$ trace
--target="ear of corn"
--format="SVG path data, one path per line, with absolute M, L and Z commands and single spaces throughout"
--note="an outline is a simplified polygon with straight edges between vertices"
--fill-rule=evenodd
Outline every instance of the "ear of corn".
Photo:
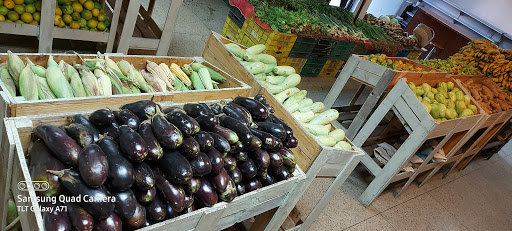
M 181 91 L 183 85 L 184 85 L 177 77 L 176 79 L 176 83 L 175 81 L 174 87 L 177 91 Z
M 144 70 L 143 69 L 140 73 L 150 86 L 157 92 L 162 92 L 166 91 L 166 84 L 161 79 L 157 78 L 156 78 L 150 73 Z
M 55 99 L 56 97 L 50 89 L 48 84 L 46 78 L 41 78 L 43 77 L 36 76 L 37 80 L 38 90 L 39 99 Z
M 48 62 L 48 67 L 46 72 L 46 76 L 47 82 L 51 90 L 55 95 L 58 98 L 70 98 L 74 97 L 71 86 L 69 84 L 66 80 L 62 72 L 59 68 L 57 63 L 54 61 L 52 56 L 50 55 Z
M 93 71 L 98 81 L 98 87 L 100 94 L 101 95 L 105 96 L 109 96 L 112 95 L 112 84 L 109 77 L 106 74 L 101 68 L 99 65 L 99 63 L 97 63 L 95 68 Z
M 25 58 L 27 59 L 27 64 L 30 64 L 31 66 L 32 72 L 38 76 L 41 77 L 45 78 L 46 76 L 46 69 L 43 67 L 39 65 L 34 64 L 29 58 Z
M 82 81 L 78 72 L 74 67 L 66 63 L 67 68 L 66 69 L 68 74 L 70 78 L 70 85 L 72 89 L 73 93 L 75 97 L 86 97 L 87 95 L 84 88 Z
M 16 95 L 16 86 L 14 83 L 14 81 L 10 75 L 8 70 L 7 66 L 3 67 L 0 67 L 0 79 L 11 95 L 11 96 L 15 97 Z
M 110 67 L 106 66 L 105 65 L 105 70 L 112 84 L 112 93 L 115 94 L 123 94 L 123 86 L 121 81 L 117 76 L 112 70 Z
M 26 65 L 26 66 L 22 71 L 20 74 L 19 83 L 19 89 L 22 96 L 27 100 L 37 100 L 39 99 L 37 81 L 37 77 L 32 71 L 30 65 Z
M 54 60 L 52 55 L 50 55 L 47 63 L 47 68 L 53 67 L 57 67 L 58 69 L 58 65 Z
M 130 87 L 126 81 L 122 81 L 123 86 L 122 84 L 123 95 L 124 94 L 133 94 L 132 90 L 131 89 L 131 85 Z
M 151 93 L 156 91 L 147 83 L 145 79 L 138 70 L 137 71 L 133 65 L 131 65 L 132 71 L 134 74 L 136 81 L 137 85 L 140 89 L 141 90 L 146 93 Z
M 190 76 L 194 70 L 192 68 L 190 64 L 184 64 L 181 68 L 182 70 L 185 74 Z
M 80 65 L 76 66 L 80 73 L 82 78 L 82 82 L 87 96 L 99 96 L 99 89 L 97 80 L 93 73 L 91 73 L 89 69 L 87 67 Z
M 174 90 L 174 88 L 168 78 L 166 74 L 159 65 L 151 61 L 147 60 L 147 62 L 146 69 L 152 74 L 154 78 L 158 78 L 162 80 L 166 85 L 168 90 Z
M 132 85 L 132 89 L 131 89 L 133 94 L 136 94 L 141 93 L 140 89 L 134 85 Z
M 10 51 L 8 51 L 8 70 L 16 86 L 18 86 L 19 80 L 19 79 L 21 72 L 25 67 L 25 65 L 19 56 L 18 56 Z
M 120 73 L 122 73 L 121 69 L 119 69 L 118 65 L 112 60 L 107 56 L 105 56 L 105 65 L 110 68 Z
M 128 76 L 128 73 L 131 72 L 132 68 L 131 69 L 131 64 L 128 62 L 124 60 L 122 60 L 117 63 L 118 68 L 121 70 L 121 71 L 123 75 Z
M 167 77 L 170 83 L 174 85 L 176 81 L 177 77 L 171 72 L 169 67 L 164 63 L 160 63 L 159 65 L 162 70 L 163 70 Z
M 200 78 L 203 84 L 206 89 L 214 89 L 213 86 L 211 78 L 207 68 L 200 68 L 198 72 Z
M 171 72 L 175 74 L 183 83 L 185 85 L 188 87 L 189 86 L 192 84 L 190 79 L 189 78 L 181 69 L 176 63 L 172 63 L 170 67 Z
M 194 71 L 193 71 L 190 76 L 190 77 L 192 84 L 193 88 L 196 90 L 204 90 L 205 88 L 200 78 L 198 73 Z
M 68 82 L 70 82 L 70 75 L 68 71 L 68 68 L 67 63 L 66 63 L 62 60 L 57 64 L 59 65 L 59 69 L 62 71 L 63 75 Z

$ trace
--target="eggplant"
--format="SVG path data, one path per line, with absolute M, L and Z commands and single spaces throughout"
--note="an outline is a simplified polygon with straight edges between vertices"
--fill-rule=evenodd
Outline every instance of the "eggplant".
M 163 173 L 172 181 L 178 184 L 184 184 L 188 182 L 192 178 L 193 174 L 190 164 L 186 158 L 177 151 L 172 151 L 170 152 L 164 152 L 163 156 L 157 163 L 158 166 Z
M 259 172 L 266 171 L 270 163 L 270 156 L 268 152 L 263 149 L 259 149 L 254 153 L 252 158 L 254 161 L 257 167 Z
M 136 229 L 142 227 L 146 219 L 146 208 L 139 203 L 137 203 L 135 213 L 130 217 L 126 219 L 123 219 L 123 226 L 126 227 L 133 229 Z
M 200 184 L 200 179 L 198 178 L 192 178 L 192 179 L 182 186 L 187 194 L 193 194 L 197 192 L 199 188 Z
M 268 169 L 263 169 L 265 170 L 258 170 L 258 174 L 257 174 L 260 178 L 261 179 L 266 179 L 268 176 Z
M 283 125 L 275 123 L 267 122 L 258 122 L 257 125 L 258 129 L 265 132 L 269 133 L 280 140 L 281 141 L 282 141 L 286 140 L 287 136 L 286 135 L 286 131 L 283 126 Z
M 93 134 L 94 138 L 94 142 L 100 141 L 99 140 L 99 133 L 100 135 L 98 128 L 97 128 L 86 118 L 83 115 L 79 114 L 75 114 L 71 119 L 72 123 L 76 123 L 81 124 L 89 128 L 89 129 Z
M 228 141 L 222 136 L 212 132 L 209 133 L 213 140 L 213 147 L 217 149 L 221 154 L 222 152 L 222 156 L 224 156 L 230 151 L 231 147 Z
M 149 218 L 154 221 L 161 221 L 165 219 L 167 215 L 167 204 L 158 194 L 150 203 L 146 205 L 146 217 Z
M 222 154 L 214 148 L 213 148 L 208 152 L 205 154 L 210 158 L 210 162 L 212 166 L 212 171 L 210 171 L 214 174 L 219 174 L 220 172 L 224 167 L 224 159 L 222 159 Z
M 277 183 L 277 179 L 276 176 L 280 174 L 281 174 L 282 170 L 283 167 L 284 169 L 284 166 L 280 165 L 282 166 L 277 166 L 269 165 L 268 170 L 267 168 L 268 176 L 273 176 L 275 179 Z
M 289 168 L 295 167 L 296 163 L 296 160 L 294 156 L 292 151 L 291 150 L 287 148 L 284 148 L 279 151 L 279 152 L 283 160 L 283 165 Z
M 227 186 L 228 186 L 228 178 L 229 176 L 226 170 L 224 169 L 218 174 L 212 174 L 209 176 L 209 180 L 210 182 L 217 191 L 217 192 L 221 193 L 225 191 Z
M 122 125 L 126 125 L 133 129 L 134 130 L 138 130 L 139 127 L 141 123 L 140 119 L 131 111 L 127 109 L 124 109 L 118 112 L 119 113 L 114 112 L 114 114 L 116 118 L 120 123 Z
M 253 99 L 245 97 L 239 96 L 238 96 L 233 99 L 233 103 L 237 104 L 247 109 L 255 120 L 265 120 L 269 115 L 270 114 L 267 108 L 261 103 Z
M 32 131 L 36 136 L 43 140 L 46 145 L 52 152 L 54 156 L 65 164 L 69 165 L 74 167 L 78 165 L 78 158 L 80 154 L 81 149 L 79 145 L 73 139 L 60 129 L 55 126 L 47 124 L 40 124 Z
M 102 151 L 101 147 L 95 144 L 90 144 L 83 149 L 80 153 L 78 165 L 79 172 L 82 179 L 88 186 L 92 188 L 96 188 L 102 185 L 106 180 L 108 176 L 108 171 L 109 167 L 108 162 L 106 155 Z
M 84 125 L 76 123 L 71 123 L 70 125 L 66 126 L 65 125 L 65 130 L 69 136 L 75 140 L 82 148 L 90 144 L 91 144 L 95 143 L 94 132 L 88 127 Z
M 245 147 L 246 150 L 251 151 L 255 151 L 261 148 L 262 144 L 262 142 L 257 136 L 253 136 L 250 144 L 246 146 Z
M 200 149 L 200 151 L 207 153 L 208 152 L 212 149 L 214 141 L 212 136 L 207 132 L 203 131 L 199 131 L 198 133 L 194 135 L 194 139 L 196 140 L 199 145 Z
M 152 201 L 156 196 L 157 192 L 155 187 L 153 187 L 147 190 L 140 190 L 138 189 L 134 190 L 135 195 L 138 201 L 142 203 L 148 203 Z
M 156 180 L 156 186 L 158 190 L 162 193 L 167 202 L 169 206 L 171 206 L 174 211 L 181 212 L 185 207 L 185 192 L 183 188 L 178 184 L 172 183 L 168 180 L 166 178 L 162 171 L 158 169 L 154 169 L 155 176 Z
M 122 106 L 121 109 L 125 109 L 129 110 L 135 114 L 139 119 L 141 121 L 147 120 L 148 119 L 148 115 L 151 116 L 155 115 L 157 112 L 161 110 L 160 106 L 154 102 L 150 100 L 142 100 L 133 103 L 127 104 Z
M 214 205 L 218 202 L 218 196 L 213 187 L 207 179 L 203 177 L 203 178 L 200 179 L 200 186 L 198 191 L 195 195 L 204 205 L 210 207 Z
M 107 158 L 108 162 L 108 175 L 106 180 L 105 185 L 111 192 L 117 192 L 126 190 L 130 188 L 133 184 L 135 180 L 133 164 L 127 160 L 120 152 L 118 144 L 110 137 L 103 137 L 99 140 L 98 144 Z
M 161 111 L 165 114 L 172 113 L 170 112 L 178 111 L 186 114 L 187 112 L 183 109 L 175 106 L 171 106 L 173 107 L 169 107 L 162 110 L 164 111 Z
M 279 174 L 275 175 L 276 180 L 279 181 L 286 180 L 293 176 L 292 175 L 288 170 L 286 167 L 282 167 L 281 170 L 281 172 Z
M 194 177 L 199 177 L 207 175 L 211 172 L 212 168 L 209 157 L 204 153 L 203 152 L 199 152 L 196 157 L 194 157 L 191 161 L 190 159 L 190 164 Z
M 262 185 L 261 181 L 257 178 L 253 178 L 251 179 L 245 183 L 246 194 L 247 193 L 253 191 L 254 191 L 261 188 L 262 186 Z
M 166 219 L 171 219 L 177 217 L 181 215 L 180 212 L 178 212 L 172 209 L 172 207 L 168 206 L 167 207 L 167 214 Z
M 143 225 L 139 228 L 143 228 L 151 226 L 152 225 L 156 223 L 150 219 L 149 219 L 146 217 L 145 221 L 144 219 Z M 148 213 L 146 208 L 146 216 L 148 216 Z
M 94 223 L 94 231 L 121 231 L 123 230 L 122 226 L 122 222 L 120 218 L 114 213 L 110 214 L 106 219 L 100 220 L 96 220 Z
M 230 177 L 234 182 L 238 184 L 239 183 L 241 182 L 243 178 L 242 173 L 238 167 L 235 167 L 234 169 L 228 172 Z
M 73 203 L 66 203 L 67 210 L 70 221 L 73 228 L 73 230 L 82 231 L 92 230 L 94 226 L 94 222 L 93 217 L 89 214 L 81 207 L 77 204 Z
M 233 153 L 237 153 L 243 151 L 244 147 L 242 143 L 239 141 L 231 145 L 231 149 L 229 153 L 231 154 Z
M 274 113 L 275 111 L 274 107 L 272 105 L 264 103 L 263 105 L 266 107 L 270 114 Z
M 243 145 L 248 145 L 251 143 L 253 135 L 252 134 L 248 127 L 242 124 L 241 122 L 234 118 L 229 116 L 221 116 L 220 119 L 221 125 L 234 131 L 238 136 Z
M 173 124 L 181 131 L 183 135 L 188 136 L 192 136 L 198 132 L 199 132 L 200 128 L 199 123 L 194 119 L 188 115 L 187 114 L 176 111 L 166 114 L 166 118 L 169 122 Z
M 284 147 L 289 148 L 296 148 L 298 145 L 298 141 L 293 135 L 287 139 L 284 143 Z
M 72 225 L 69 217 L 65 210 L 63 211 L 55 209 L 59 205 L 54 205 L 54 210 L 53 208 L 51 212 L 49 211 L 44 213 L 43 217 L 44 229 L 48 231 L 53 230 L 65 231 L 69 231 L 72 229 Z
M 219 198 L 224 201 L 227 202 L 231 202 L 236 197 L 237 193 L 236 185 L 235 184 L 229 176 L 227 176 L 227 186 L 225 190 L 223 192 L 219 193 Z
M 282 125 L 285 130 L 286 135 L 286 139 L 288 139 L 292 137 L 293 135 L 293 130 L 289 127 L 287 123 L 284 122 L 284 121 L 272 114 L 269 115 L 269 116 L 275 124 L 276 123 Z
M 230 116 L 236 119 L 246 126 L 249 127 L 252 121 L 252 118 L 249 112 L 244 108 L 240 106 L 233 103 L 227 103 L 229 104 L 223 106 L 222 111 L 223 111 L 225 115 Z
M 277 149 L 281 149 L 283 146 L 282 142 L 277 138 L 269 133 L 255 129 L 251 128 L 250 130 L 254 136 L 258 137 L 262 142 L 262 144 L 261 148 L 265 149 L 269 149 L 273 150 Z
M 249 158 L 247 161 L 238 162 L 238 167 L 242 173 L 244 179 L 249 179 L 253 178 L 257 175 L 258 171 L 257 167 L 253 160 Z
M 135 212 L 137 204 L 136 196 L 135 195 L 131 189 L 129 189 L 123 192 L 120 192 L 114 195 L 116 199 L 115 203 L 115 207 L 114 211 L 119 217 L 123 219 L 127 219 L 132 216 Z
M 57 176 L 49 173 L 45 170 L 54 170 L 58 171 L 66 169 L 66 165 L 56 158 L 46 146 L 43 141 L 37 140 L 31 148 L 30 153 L 30 165 L 29 170 L 32 181 L 44 181 L 48 184 L 48 189 L 44 191 L 38 190 L 35 191 L 37 196 L 45 196 L 49 197 L 59 195 L 63 192 L 63 187 L 59 180 Z
M 100 109 L 93 112 L 89 115 L 89 121 L 96 126 L 100 128 L 104 128 L 110 125 L 114 121 L 115 117 L 112 111 L 111 111 L 107 109 Z
M 266 104 L 267 103 L 266 100 L 265 96 L 261 94 L 256 94 L 258 95 L 254 96 L 254 100 L 255 100 L 263 104 Z
M 221 136 L 227 140 L 228 141 L 230 145 L 232 145 L 238 142 L 239 139 L 237 134 L 233 131 L 230 129 L 220 126 L 216 126 L 210 131 Z
M 102 185 L 98 188 L 92 189 L 87 186 L 81 179 L 79 174 L 77 172 L 70 170 L 63 170 L 59 171 L 49 170 L 47 171 L 58 176 L 61 182 L 67 190 L 72 196 L 79 196 L 84 199 L 80 205 L 91 215 L 96 219 L 105 219 L 111 214 L 114 209 L 114 201 L 106 189 Z M 87 201 L 86 198 L 91 199 L 100 198 L 100 200 Z M 89 197 L 85 197 L 86 194 Z
M 135 162 L 141 162 L 146 158 L 148 154 L 146 148 L 146 144 L 143 138 L 135 131 L 129 127 L 124 125 L 119 128 L 119 145 L 122 152 L 128 160 Z
M 242 151 L 235 153 L 233 153 L 229 154 L 233 157 L 235 157 L 236 161 L 247 161 L 248 158 L 249 160 L 249 154 L 248 156 L 247 152 Z
M 241 184 L 236 183 L 235 186 L 237 191 L 237 195 L 240 196 L 244 194 L 245 194 L 245 184 L 243 183 L 239 183 Z
M 183 139 L 183 143 L 182 144 L 179 148 L 180 152 L 186 157 L 189 158 L 193 158 L 197 156 L 200 151 L 200 147 L 199 143 L 193 138 L 191 137 L 187 137 Z
M 193 206 L 194 202 L 194 196 L 191 194 L 185 194 L 185 208 L 191 208 Z
M 134 171 L 135 181 L 133 186 L 137 188 L 137 189 L 141 191 L 145 191 L 150 189 L 154 187 L 155 183 L 155 178 L 154 174 L 149 165 L 145 162 L 141 162 L 134 165 Z
M 263 185 L 264 186 L 266 186 L 276 183 L 275 177 L 269 174 L 267 174 L 267 176 L 265 178 L 261 177 L 260 178 Z
M 216 116 L 212 114 L 205 114 L 200 116 L 195 118 L 195 119 L 198 123 L 202 131 L 209 131 L 218 125 L 218 120 Z
M 231 156 L 228 155 L 223 158 L 224 163 L 224 167 L 227 171 L 231 171 L 235 168 L 237 167 L 237 162 L 235 158 Z
M 209 107 L 214 114 L 217 115 L 221 114 L 222 112 L 222 105 L 218 103 L 214 103 L 209 106 Z
M 119 143 L 119 128 L 120 126 L 115 122 L 109 126 L 101 130 L 101 135 L 102 133 L 104 137 L 105 136 L 107 135 L 111 137 L 117 142 Z
M 180 130 L 174 125 L 170 123 L 161 115 L 157 114 L 152 119 L 152 126 L 153 132 L 158 141 L 163 148 L 169 150 L 178 148 L 182 144 L 183 140 L 183 136 Z
M 273 166 L 282 166 L 283 164 L 283 159 L 280 153 L 276 152 L 269 152 L 270 161 L 270 165 Z
M 209 114 L 214 114 L 213 112 L 206 104 L 202 103 L 188 103 L 184 105 L 183 108 L 187 113 L 190 116 L 194 118 L 195 118 L 202 115 Z
M 146 121 L 139 125 L 138 132 L 141 137 L 142 137 L 146 144 L 146 147 L 147 155 L 146 159 L 152 161 L 157 160 L 161 158 L 163 154 L 163 149 L 156 139 L 153 133 L 152 126 L 148 121 Z

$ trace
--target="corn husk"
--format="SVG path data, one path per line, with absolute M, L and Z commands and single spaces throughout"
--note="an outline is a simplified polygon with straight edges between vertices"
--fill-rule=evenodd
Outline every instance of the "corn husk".
M 96 66 L 94 70 L 94 74 L 98 80 L 98 86 L 100 90 L 100 94 L 106 96 L 111 96 L 112 94 L 112 84 L 110 78 L 105 72 L 101 67 L 99 63 L 96 63 Z
M 16 86 L 18 86 L 19 80 L 20 75 L 25 66 L 24 62 L 17 55 L 13 53 L 9 50 L 8 53 L 8 70 Z
M 131 89 L 133 94 L 136 94 L 141 93 L 140 89 L 134 85 L 132 85 L 132 89 Z
M 11 96 L 15 97 L 16 95 L 16 86 L 14 82 L 14 81 L 9 73 L 7 65 L 3 67 L 0 67 L 0 79 L 11 95 Z
M 166 91 L 166 83 L 160 79 L 159 78 L 155 78 L 152 74 L 144 70 L 140 70 L 142 71 L 140 72 L 143 77 L 152 88 L 157 92 L 162 92 Z
M 115 94 L 123 94 L 123 86 L 121 81 L 111 68 L 109 66 L 105 66 L 105 71 L 109 77 L 111 82 L 112 88 L 112 93 Z
M 112 60 L 107 56 L 105 56 L 105 65 L 110 68 L 120 73 L 122 73 L 121 69 L 119 69 L 118 65 Z
M 59 67 L 59 68 L 62 72 L 65 78 L 69 83 L 70 81 L 70 74 L 68 70 L 67 63 L 66 63 L 62 60 L 58 63 Z
M 30 65 L 26 65 L 26 66 L 22 71 L 20 74 L 19 81 L 19 89 L 22 96 L 27 100 L 37 100 L 39 99 L 38 90 L 37 77 L 32 71 Z
M 134 73 L 137 85 L 140 89 L 142 91 L 148 93 L 152 93 L 156 91 L 146 82 L 146 81 L 139 71 L 137 71 L 133 65 L 131 65 L 132 69 L 133 74 Z
M 122 60 L 117 63 L 118 68 L 121 70 L 121 71 L 123 75 L 128 76 L 128 73 L 130 73 L 132 69 L 130 63 L 124 60 Z
M 70 84 L 74 93 L 75 97 L 86 97 L 87 95 L 84 88 L 82 81 L 78 72 L 74 67 L 68 64 L 66 64 L 67 66 L 67 71 L 70 77 Z
M 46 69 L 43 67 L 39 65 L 34 64 L 29 58 L 25 58 L 27 59 L 27 64 L 31 65 L 32 72 L 38 76 L 41 77 L 46 78 Z
M 80 73 L 82 80 L 83 85 L 87 96 L 98 96 L 100 95 L 98 83 L 97 79 L 93 73 L 85 66 L 81 65 L 76 65 L 75 67 L 77 68 Z
M 70 98 L 74 97 L 73 91 L 72 88 L 69 83 L 65 78 L 64 75 L 60 69 L 58 64 L 53 60 L 53 56 L 50 55 L 48 61 L 48 67 L 46 73 L 46 79 L 51 91 L 54 93 L 57 98 Z
M 56 97 L 50 89 L 49 84 L 48 86 L 46 78 L 41 77 L 36 75 L 38 87 L 38 91 L 39 99 L 55 99 Z

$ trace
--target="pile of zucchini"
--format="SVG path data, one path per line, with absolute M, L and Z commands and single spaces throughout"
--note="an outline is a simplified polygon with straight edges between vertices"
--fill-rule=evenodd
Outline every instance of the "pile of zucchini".
M 229 202 L 237 196 L 292 177 L 296 163 L 291 149 L 298 145 L 290 127 L 280 119 L 273 115 L 273 109 L 261 94 L 253 99 L 238 96 L 231 101 L 216 103 L 209 106 L 203 103 L 189 103 L 181 107 L 162 108 L 154 102 L 147 100 L 126 104 L 118 111 L 103 109 L 95 111 L 86 118 L 82 114 L 73 115 L 70 125 L 58 127 L 48 124 L 41 124 L 34 128 L 33 133 L 38 139 L 31 145 L 29 168 L 32 181 L 48 181 L 48 190 L 35 192 L 40 197 L 59 198 L 56 203 L 41 202 L 42 206 L 53 208 L 66 205 L 68 211 L 55 209 L 43 213 L 45 230 L 93 230 L 108 230 L 137 229 L 205 207 L 214 206 L 219 200 Z
M 344 141 L 345 137 L 344 131 L 340 129 L 334 129 L 330 123 L 338 119 L 339 114 L 337 110 L 331 109 L 324 111 L 325 105 L 321 102 L 313 102 L 311 98 L 306 98 L 307 90 L 301 90 L 296 87 L 301 82 L 301 76 L 297 74 L 294 68 L 289 66 L 277 66 L 276 58 L 268 54 L 264 54 L 266 46 L 262 44 L 255 45 L 244 50 L 239 46 L 233 43 L 225 44 L 227 48 L 263 86 L 271 92 L 275 97 L 292 115 L 297 120 L 302 123 L 304 127 L 324 145 L 348 150 L 352 150 L 350 143 Z

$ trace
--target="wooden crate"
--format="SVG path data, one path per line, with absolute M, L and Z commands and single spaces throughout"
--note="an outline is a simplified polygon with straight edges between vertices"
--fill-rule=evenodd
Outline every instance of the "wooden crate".
M 378 106 L 376 110 L 364 125 L 353 141 L 356 146 L 362 147 L 368 139 L 370 135 L 377 127 L 388 112 L 392 110 L 409 134 L 405 141 L 384 167 L 379 166 L 373 158 L 366 152 L 361 161 L 369 171 L 376 177 L 358 199 L 364 206 L 368 206 L 389 184 L 404 179 L 408 179 L 406 183 L 398 193 L 397 197 L 409 186 L 420 173 L 431 170 L 437 166 L 436 162 L 429 163 L 433 158 L 434 154 L 441 150 L 444 151 L 449 162 L 456 160 L 461 155 L 454 155 L 471 136 L 477 131 L 480 124 L 484 122 L 488 115 L 480 113 L 476 115 L 439 122 L 433 119 L 408 86 L 406 81 L 410 81 L 418 85 L 425 82 L 431 85 L 434 85 L 441 81 L 445 82 L 449 81 L 453 82 L 461 89 L 463 88 L 452 79 L 440 78 L 429 78 L 425 79 L 421 78 L 405 78 L 399 80 L 389 93 Z M 434 138 L 441 139 L 436 147 L 428 156 L 421 165 L 412 172 L 399 172 L 402 168 L 419 149 L 425 142 Z M 473 99 L 471 103 L 476 104 Z
M 324 102 L 326 108 L 332 108 L 336 100 L 350 79 L 358 82 L 359 90 L 353 95 L 348 96 L 351 102 L 347 107 L 356 108 L 357 114 L 353 119 L 347 131 L 348 139 L 353 139 L 358 133 L 371 114 L 384 92 L 389 90 L 402 78 L 438 78 L 447 76 L 447 72 L 429 72 L 436 70 L 431 68 L 404 58 L 387 58 L 396 61 L 401 61 L 405 63 L 410 63 L 417 67 L 422 67 L 427 72 L 412 72 L 396 71 L 364 59 L 361 56 L 353 54 L 344 66 L 339 75 L 325 99 Z M 369 87 L 373 89 L 363 105 L 355 107 L 356 102 L 366 87 Z M 340 112 L 346 109 L 340 108 Z
M 168 220 L 158 223 L 140 230 L 221 230 L 229 227 L 236 223 L 257 215 L 274 208 L 279 207 L 290 207 L 289 201 L 293 200 L 297 195 L 297 191 L 302 189 L 306 177 L 299 166 L 297 167 L 293 177 L 289 179 L 237 197 L 231 203 L 221 202 L 210 208 L 205 208 Z M 30 176 L 25 158 L 29 158 L 28 148 L 32 140 L 32 129 L 39 124 L 44 123 L 58 126 L 70 123 L 69 117 L 77 113 L 88 115 L 93 111 L 88 109 L 87 111 L 71 112 L 56 114 L 39 115 L 10 118 L 5 118 L 5 129 L 8 135 L 4 137 L 8 140 L 7 145 L 2 145 L 2 151 L 7 151 L 12 169 L 7 177 L 10 186 L 16 198 L 20 195 L 23 197 L 35 198 L 35 192 L 33 186 L 29 183 L 27 191 L 20 190 L 17 186 L 19 181 L 26 181 L 31 182 Z M 19 214 L 23 230 L 43 230 L 43 223 L 41 213 L 28 212 Z M 32 206 L 36 207 L 39 206 L 35 199 L 27 203 L 15 201 L 17 206 Z M 175 104 L 171 102 L 162 102 L 161 106 L 179 106 L 184 104 Z M 203 101 L 209 103 L 219 101 Z M 296 153 L 296 149 L 291 149 Z
M 291 207 L 277 209 L 277 214 L 289 214 L 295 205 L 312 182 L 316 176 L 331 177 L 335 178 L 333 182 L 308 217 L 304 218 L 301 227 L 304 230 L 310 227 L 313 222 L 335 194 L 341 185 L 359 162 L 362 157 L 363 151 L 353 145 L 354 151 L 342 150 L 322 145 L 310 134 L 293 117 L 273 96 L 273 95 L 260 85 L 253 75 L 246 70 L 243 66 L 227 49 L 224 44 L 235 42 L 226 39 L 213 31 L 207 42 L 203 55 L 205 59 L 217 65 L 221 66 L 229 72 L 252 87 L 251 96 L 258 94 L 263 94 L 274 108 L 276 115 L 284 120 L 293 130 L 295 135 L 299 141 L 299 145 L 296 149 L 295 156 L 297 160 L 297 164 L 306 172 L 307 179 L 302 189 L 294 199 L 288 202 Z M 287 216 L 274 215 L 271 213 L 264 217 L 259 217 L 256 219 L 258 226 L 250 229 L 255 230 L 262 229 L 265 225 L 268 230 L 278 230 L 285 220 Z M 334 122 L 333 126 L 339 128 L 338 124 Z

